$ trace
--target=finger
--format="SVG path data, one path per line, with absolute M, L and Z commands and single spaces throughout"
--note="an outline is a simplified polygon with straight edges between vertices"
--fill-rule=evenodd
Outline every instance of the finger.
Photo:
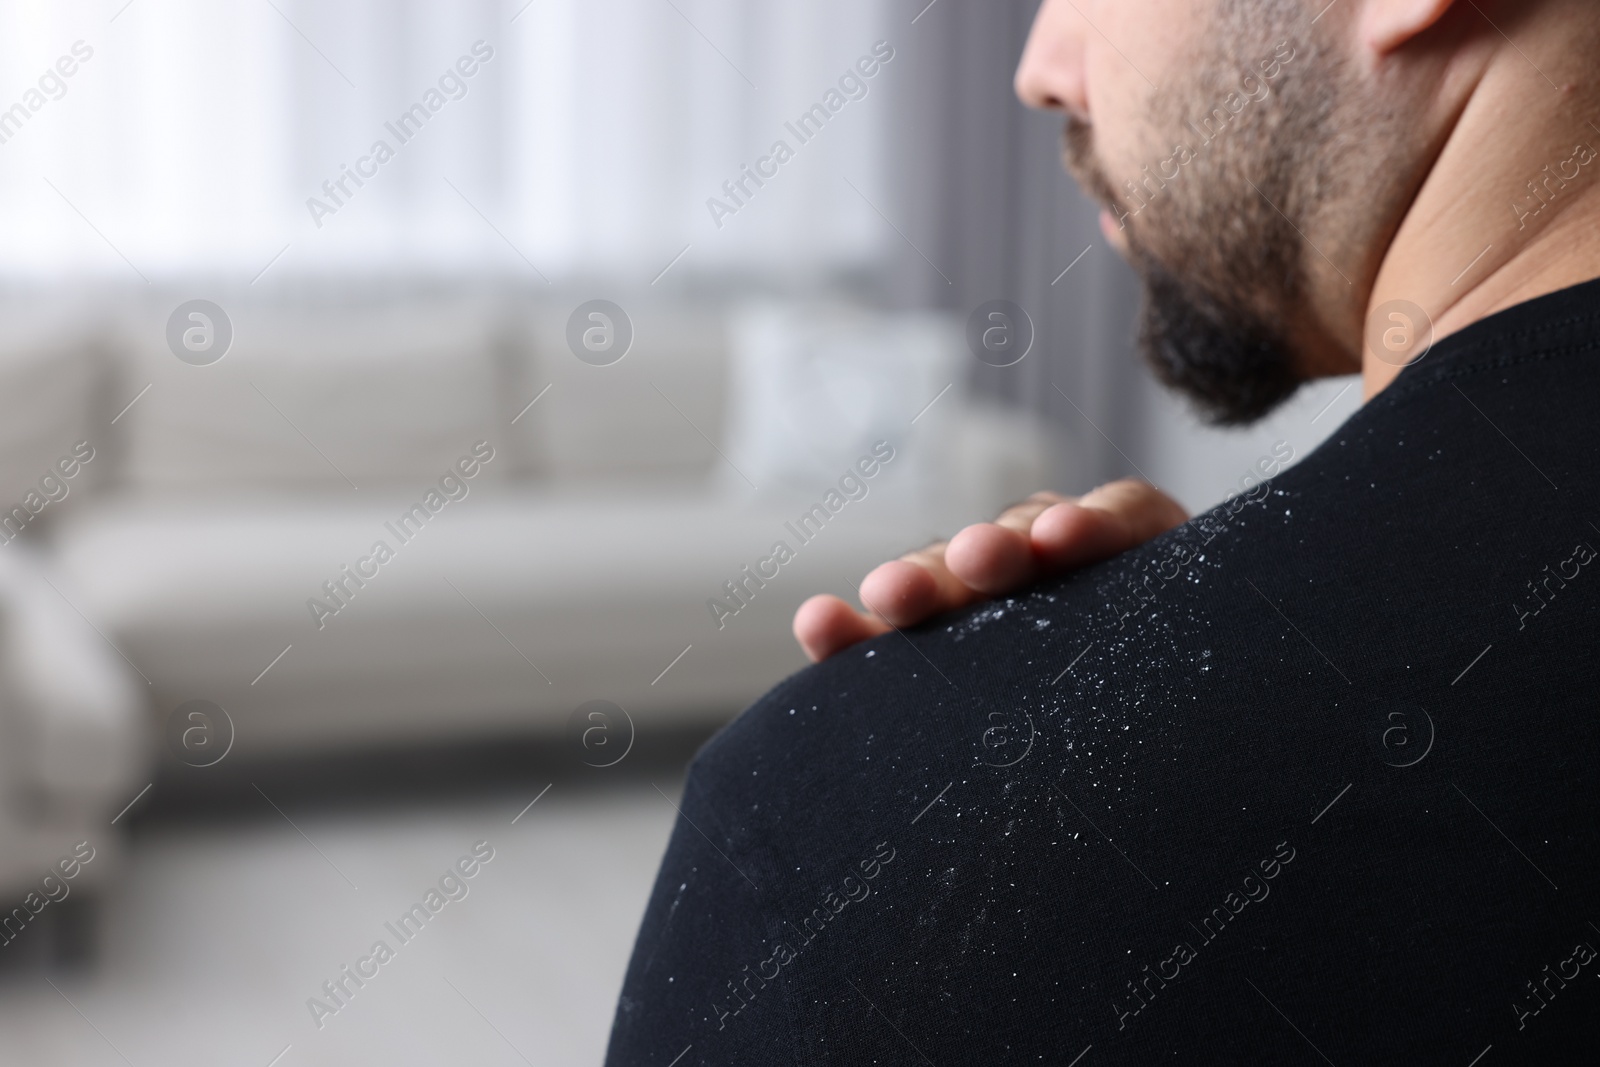
M 882 621 L 863 614 L 838 597 L 820 594 L 807 600 L 797 611 L 793 623 L 793 633 L 811 662 L 819 662 L 861 641 L 887 631 L 891 628 Z
M 1135 479 L 1122 479 L 1099 487 L 1077 500 L 1079 506 L 1104 510 L 1119 516 L 1129 523 L 1131 537 L 1139 544 L 1188 521 L 1188 514 L 1179 503 L 1150 483 Z
M 1033 579 L 1039 570 L 1029 535 L 1030 524 L 1019 529 L 996 523 L 982 523 L 965 528 L 952 539 L 945 553 L 946 564 L 954 577 L 973 590 L 991 596 L 1019 588 Z
M 1027 499 L 1004 510 L 993 523 L 1018 532 L 1027 533 L 1038 515 L 1054 505 L 1076 499 L 1052 492 L 1038 492 L 1031 495 Z
M 1039 492 L 1003 512 L 994 522 L 970 526 L 953 538 L 945 554 L 945 564 L 958 581 L 981 594 L 993 595 L 1013 590 L 1035 579 L 1041 573 L 1030 542 L 1030 531 L 1038 516 L 1055 506 L 1073 499 L 1051 492 Z
M 992 596 L 1011 592 L 1047 574 L 1103 560 L 1137 545 L 1187 520 L 1183 509 L 1161 491 L 1142 481 L 1123 480 L 1100 487 L 1078 500 L 1044 492 L 1005 512 L 996 522 L 969 527 L 953 538 L 945 554 L 947 567 L 957 579 L 978 592 Z
M 1041 569 L 1052 573 L 1084 566 L 1109 558 L 1141 542 L 1132 536 L 1130 525 L 1118 515 L 1102 509 L 1085 507 L 1075 503 L 1064 503 L 1050 508 L 1039 516 L 1030 533 L 1030 548 Z
M 939 543 L 877 567 L 864 578 L 860 587 L 861 601 L 867 609 L 892 626 L 902 627 L 916 624 L 933 615 L 969 602 L 974 596 L 973 592 L 951 574 L 944 560 L 945 544 Z
M 1095 489 L 1077 501 L 1058 504 L 1046 509 L 1036 518 L 1029 534 L 1034 557 L 1048 572 L 1083 566 L 1123 552 L 1187 521 L 1185 510 L 1160 490 L 1142 481 L 1124 480 Z

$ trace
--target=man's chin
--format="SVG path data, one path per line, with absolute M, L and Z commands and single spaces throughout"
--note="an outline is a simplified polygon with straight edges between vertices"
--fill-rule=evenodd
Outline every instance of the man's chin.
M 1238 426 L 1257 422 L 1295 394 L 1303 380 L 1288 342 L 1273 322 L 1239 309 L 1227 307 L 1200 293 L 1165 269 L 1144 264 L 1145 301 L 1140 324 L 1140 344 L 1144 357 L 1162 382 L 1189 399 L 1206 422 L 1220 426 Z

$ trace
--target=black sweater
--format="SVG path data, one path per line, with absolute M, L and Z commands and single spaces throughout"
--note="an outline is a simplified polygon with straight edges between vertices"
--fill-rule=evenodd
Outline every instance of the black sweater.
M 1510 309 L 1445 340 L 1270 487 L 1105 563 L 905 633 L 889 633 L 788 679 L 709 743 L 696 760 L 621 996 L 608 1062 L 621 1067 L 715 1064 L 1293 1063 L 1458 1065 L 1572 1062 L 1600 1036 L 1600 730 L 1596 724 L 1600 519 L 1600 281 Z

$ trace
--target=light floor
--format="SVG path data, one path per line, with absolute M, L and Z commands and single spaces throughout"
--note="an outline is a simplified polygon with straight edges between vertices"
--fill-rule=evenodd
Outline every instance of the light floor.
M 0 979 L 0 1064 L 159 1067 L 347 1067 L 351 1065 L 594 1065 L 600 1062 L 630 948 L 675 812 L 650 784 L 638 782 L 604 793 L 555 787 L 513 825 L 532 795 L 422 810 L 319 815 L 289 813 L 303 835 L 285 821 L 146 828 L 134 841 L 122 887 L 105 916 L 102 959 L 94 971 L 48 983 L 45 970 L 13 970 Z M 496 854 L 470 882 L 466 898 L 449 903 L 319 1030 L 305 1001 L 380 939 L 399 945 L 383 925 L 408 909 L 478 840 L 487 840 Z M 680 783 L 658 783 L 675 798 Z

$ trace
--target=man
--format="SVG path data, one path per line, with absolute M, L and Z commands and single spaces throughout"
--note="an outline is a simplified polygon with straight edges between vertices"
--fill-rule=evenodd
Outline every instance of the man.
M 1110 559 L 984 604 L 977 599 L 1126 547 L 1181 518 L 1148 488 L 1121 486 L 1074 505 L 1046 502 L 876 574 L 867 617 L 829 600 L 808 604 L 795 629 L 820 664 L 781 685 L 709 744 L 696 761 L 621 997 L 609 1056 L 612 1064 L 1015 1063 L 1566 1063 L 1591 1058 L 1600 1023 L 1600 731 L 1593 722 L 1600 612 L 1600 453 L 1590 436 L 1600 378 L 1600 121 L 1600 12 L 1587 0 L 1045 0 L 1016 80 L 1026 103 L 1065 111 L 1068 167 L 1106 206 L 1102 227 L 1147 283 L 1143 346 L 1162 377 L 1222 422 L 1259 417 L 1310 377 L 1361 370 L 1370 402 L 1320 449 L 1254 493 Z M 952 606 L 933 626 L 887 631 Z

